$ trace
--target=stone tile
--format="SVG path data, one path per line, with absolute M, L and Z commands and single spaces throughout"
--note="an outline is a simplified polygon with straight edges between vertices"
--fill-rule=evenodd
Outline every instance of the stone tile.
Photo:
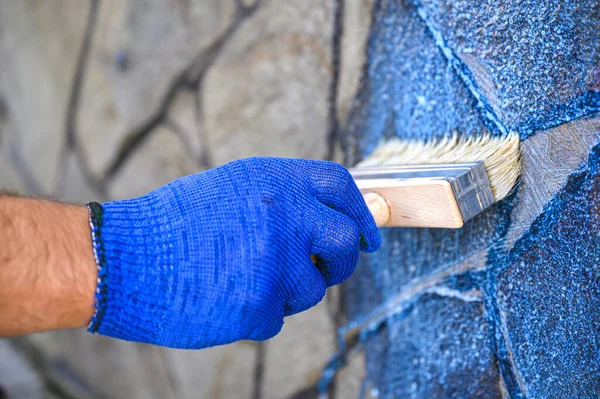
M 325 139 L 327 131 L 327 96 L 331 73 L 332 1 L 304 0 L 291 0 L 287 1 L 267 0 L 261 2 L 256 14 L 239 29 L 224 49 L 207 75 L 203 91 L 203 98 L 207 140 L 215 164 L 221 164 L 241 157 L 256 156 L 272 156 L 322 158 L 326 152 Z
M 335 399 L 359 399 L 363 382 L 366 376 L 365 364 L 366 360 L 364 352 L 360 351 L 351 355 L 346 366 L 341 370 L 338 373 L 335 380 Z
M 341 64 L 337 107 L 338 113 L 338 117 L 342 126 L 345 125 L 351 103 L 358 92 L 359 85 L 366 59 L 366 46 L 371 24 L 371 11 L 375 0 L 357 0 L 355 1 L 346 1 L 344 7 L 343 35 L 341 45 Z
M 168 121 L 173 131 L 177 134 L 184 144 L 184 146 L 190 158 L 200 164 L 204 161 L 205 151 L 204 144 L 202 141 L 202 134 L 198 120 L 200 116 L 197 110 L 196 98 L 193 92 L 189 91 L 181 91 L 176 96 L 168 112 Z
M 370 382 L 372 396 L 386 398 L 394 397 L 411 399 L 424 398 L 500 398 L 499 380 L 500 375 L 494 352 L 489 346 L 490 330 L 483 304 L 478 296 L 464 295 L 469 292 L 442 291 L 427 293 L 421 296 L 412 307 L 403 314 L 389 320 L 385 327 L 375 336 L 366 342 L 366 367 Z
M 161 112 L 165 96 L 178 76 L 218 38 L 232 21 L 234 10 L 234 0 L 150 1 L 122 1 L 101 2 L 96 30 L 90 53 L 90 62 L 83 89 L 78 119 L 78 135 L 85 148 L 93 172 L 100 175 L 132 132 Z
M 295 394 L 315 385 L 319 380 L 321 372 L 329 359 L 336 350 L 335 327 L 329 317 L 325 303 L 322 302 L 315 307 L 305 312 L 286 318 L 283 329 L 277 336 L 266 342 L 265 372 L 263 382 L 263 399 L 277 399 L 291 397 Z
M 74 330 L 33 335 L 31 339 L 37 347 L 41 348 L 50 366 L 59 364 L 70 369 L 60 374 L 54 371 L 53 376 L 69 388 L 69 373 L 81 378 L 89 387 L 77 387 L 79 392 L 94 392 L 114 399 L 145 398 L 239 398 L 250 397 L 253 389 L 253 376 L 256 359 L 256 344 L 245 342 L 197 351 L 189 350 L 177 350 L 127 342 L 90 334 L 83 330 Z
M 0 57 L 2 64 L 0 75 L 0 96 L 5 106 L 6 131 L 3 136 L 13 136 L 18 145 L 14 147 L 45 191 L 50 191 L 55 183 L 59 154 L 64 137 L 66 108 L 79 49 L 84 33 L 89 3 L 76 0 L 69 0 L 54 4 L 43 2 L 21 1 L 9 1 L 0 3 Z
M 2 397 L 13 398 L 41 399 L 45 397 L 44 392 L 44 386 L 41 378 L 32 368 L 30 364 L 10 346 L 7 340 L 0 340 L 0 393 Z
M 26 193 L 26 189 L 16 172 L 13 168 L 10 162 L 6 153 L 0 150 L 0 190 L 22 194 Z
M 600 141 L 600 117 L 578 119 L 554 128 L 539 132 L 523 141 L 521 145 L 523 157 L 523 173 L 521 183 L 518 187 L 517 198 L 518 205 L 513 212 L 511 225 L 506 237 L 505 248 L 510 249 L 521 235 L 528 229 L 531 224 L 542 212 L 547 203 L 563 188 L 570 174 L 586 163 L 590 149 Z
M 574 0 L 525 0 L 520 2 L 484 0 L 449 1 L 443 0 L 417 0 L 421 5 L 420 16 L 427 21 L 430 30 L 442 37 L 441 51 L 459 58 L 471 69 L 475 92 L 480 89 L 507 128 L 518 130 L 524 138 L 535 131 L 559 124 L 566 109 L 572 115 L 585 115 L 590 107 L 598 110 L 598 68 L 600 61 L 600 38 L 594 30 L 600 22 L 600 16 L 596 4 Z
M 147 398 L 166 399 L 174 397 L 173 389 L 170 383 L 159 348 L 152 346 L 123 341 L 97 335 L 93 335 L 82 329 L 38 334 L 31 338 L 47 357 L 48 364 L 53 365 L 60 364 L 69 369 L 64 373 L 79 377 L 96 392 L 106 397 L 118 399 L 137 399 Z
M 256 361 L 256 344 L 241 342 L 235 344 L 207 349 L 199 351 L 190 351 L 166 349 L 161 349 L 165 357 L 166 363 L 174 380 L 176 396 L 183 398 L 250 398 L 252 394 L 254 385 L 254 368 Z
M 202 171 L 195 163 L 189 159 L 184 143 L 171 131 L 161 126 L 151 135 L 143 146 L 133 153 L 109 187 L 109 193 L 112 199 L 123 199 L 142 195 L 159 187 L 179 177 Z
M 104 196 L 95 190 L 85 178 L 74 154 L 70 152 L 67 156 L 62 174 L 59 178 L 62 180 L 59 186 L 59 191 L 55 193 L 56 197 L 61 200 L 83 204 L 92 201 L 97 201 L 101 202 L 105 200 Z
M 505 381 L 512 398 L 521 393 L 530 398 L 574 398 L 595 397 L 600 390 L 600 361 L 597 355 L 600 342 L 600 309 L 597 301 L 600 291 L 600 270 L 598 266 L 600 259 L 598 232 L 600 227 L 600 149 L 597 145 L 590 151 L 586 165 L 570 175 L 564 186 L 552 199 L 515 244 L 507 257 L 499 260 L 497 285 L 498 315 L 505 350 L 499 352 L 504 358 L 500 360 L 511 365 L 514 371 L 513 381 Z

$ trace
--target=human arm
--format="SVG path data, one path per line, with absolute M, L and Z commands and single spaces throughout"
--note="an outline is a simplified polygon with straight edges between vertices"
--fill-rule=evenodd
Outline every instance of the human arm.
M 86 326 L 94 312 L 94 292 L 96 285 L 96 265 L 93 257 L 87 208 L 80 206 L 59 204 L 54 202 L 0 194 L 0 336 L 16 335 L 42 331 Z
M 271 158 L 252 158 L 238 161 L 201 173 L 180 178 L 142 197 L 102 204 L 89 204 L 93 239 L 76 244 L 75 253 L 87 245 L 86 270 L 92 270 L 89 257 L 94 249 L 98 285 L 82 284 L 86 306 L 95 288 L 95 310 L 86 314 L 90 331 L 122 339 L 180 348 L 201 348 L 245 339 L 262 340 L 272 337 L 281 329 L 284 317 L 307 309 L 323 299 L 326 288 L 348 278 L 356 266 L 359 250 L 373 251 L 380 246 L 379 233 L 359 191 L 346 169 L 332 162 Z M 48 271 L 28 265 L 47 253 L 36 248 L 20 265 L 30 268 L 38 286 L 61 262 L 59 255 L 49 256 Z M 68 224 L 76 224 L 84 230 L 84 214 L 81 208 L 72 208 Z M 44 248 L 53 247 L 53 235 L 46 234 L 35 241 Z M 42 223 L 50 225 L 65 212 L 48 205 L 55 217 Z M 25 240 L 38 232 L 34 226 L 20 232 Z M 61 251 L 62 256 L 77 257 L 68 263 L 82 260 L 67 249 Z M 19 300 L 29 301 L 26 290 Z M 55 240 L 69 241 L 68 227 L 64 238 Z M 318 258 L 316 266 L 311 260 L 311 253 Z M 64 281 L 76 274 L 67 271 Z M 39 301 L 47 294 L 40 288 Z M 16 330 L 26 332 L 40 330 L 35 328 Z M 64 323 L 59 328 L 77 326 Z M 23 250 L 18 247 L 10 252 L 17 253 Z M 25 224 L 35 226 L 35 219 Z M 14 264 L 9 270 L 20 270 Z

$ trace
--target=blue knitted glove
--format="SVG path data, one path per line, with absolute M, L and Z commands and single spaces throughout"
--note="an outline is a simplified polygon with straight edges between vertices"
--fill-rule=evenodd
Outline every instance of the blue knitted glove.
M 277 334 L 282 326 L 284 317 L 310 308 L 322 299 L 328 286 L 340 283 L 349 277 L 356 266 L 359 250 L 374 251 L 380 246 L 381 240 L 373 218 L 348 171 L 338 164 L 330 162 L 272 158 L 252 158 L 238 161 L 201 173 L 181 178 L 142 197 L 102 204 L 89 203 L 93 243 L 98 266 L 99 280 L 96 296 L 96 312 L 90 323 L 89 331 L 123 339 L 179 348 L 202 348 L 244 339 L 265 340 Z M 310 254 L 317 255 L 317 266 L 311 261 Z

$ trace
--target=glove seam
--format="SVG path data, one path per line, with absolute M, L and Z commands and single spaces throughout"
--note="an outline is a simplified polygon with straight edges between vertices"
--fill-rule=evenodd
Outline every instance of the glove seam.
M 98 276 L 95 294 L 95 308 L 94 313 L 88 325 L 88 331 L 92 333 L 97 332 L 99 328 L 106 309 L 106 305 L 108 293 L 108 271 L 105 252 L 103 242 L 101 238 L 101 233 L 103 222 L 103 208 L 98 202 L 90 202 L 86 204 L 89 212 L 89 222 L 91 230 L 92 248 L 96 264 Z

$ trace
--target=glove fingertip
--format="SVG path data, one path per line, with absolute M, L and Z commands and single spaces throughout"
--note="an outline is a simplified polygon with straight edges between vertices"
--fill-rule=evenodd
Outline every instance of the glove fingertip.
M 366 234 L 362 233 L 360 235 L 360 247 L 361 251 L 365 252 L 370 253 L 377 251 L 381 247 L 382 241 L 381 236 L 378 230 L 379 229 L 375 229 Z

